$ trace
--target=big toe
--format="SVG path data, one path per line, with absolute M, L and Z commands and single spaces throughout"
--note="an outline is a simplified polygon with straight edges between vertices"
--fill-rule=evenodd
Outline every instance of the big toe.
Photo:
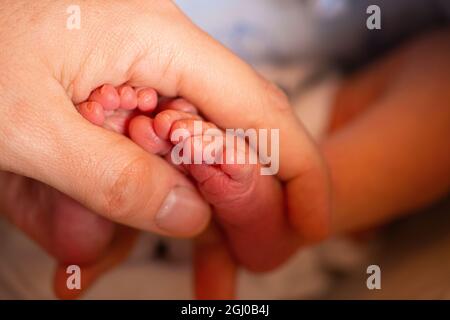
M 130 121 L 129 128 L 129 134 L 131 139 L 149 153 L 165 155 L 170 151 L 171 145 L 168 141 L 160 138 L 156 133 L 154 129 L 153 119 L 146 116 L 141 115 L 134 118 Z

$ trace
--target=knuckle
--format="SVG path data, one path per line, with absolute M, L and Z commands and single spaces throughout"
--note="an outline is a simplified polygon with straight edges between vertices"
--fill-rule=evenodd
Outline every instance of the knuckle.
M 279 110 L 291 110 L 289 100 L 285 92 L 272 82 L 267 80 L 265 80 L 265 84 L 264 84 L 266 95 L 267 93 L 267 99 L 269 100 L 269 104 Z
M 250 113 L 249 117 L 252 117 L 252 124 L 256 127 L 262 127 L 270 122 L 270 119 L 274 119 L 274 115 L 279 115 L 282 117 L 291 117 L 293 112 L 288 98 L 284 91 L 277 86 L 272 82 L 264 78 L 261 78 L 262 82 L 261 92 L 264 93 L 260 95 L 260 104 L 262 107 L 257 109 L 258 112 L 254 112 Z
M 145 203 L 136 199 L 141 199 L 144 197 L 136 197 L 145 191 L 147 200 L 151 195 L 147 194 L 150 190 L 148 188 L 144 189 L 145 185 L 145 181 L 149 181 L 150 172 L 146 157 L 138 157 L 124 165 L 118 172 L 113 174 L 112 183 L 108 186 L 104 192 L 104 204 L 103 213 L 112 220 L 117 221 L 127 221 L 132 220 L 134 216 L 144 209 Z

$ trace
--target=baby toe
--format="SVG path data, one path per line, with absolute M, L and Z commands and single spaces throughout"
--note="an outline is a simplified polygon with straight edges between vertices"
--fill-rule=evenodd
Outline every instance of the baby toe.
M 98 126 L 103 126 L 103 125 L 105 121 L 105 115 L 103 107 L 100 103 L 94 102 L 88 102 L 90 101 L 82 103 L 81 104 L 77 106 L 77 108 L 80 114 L 87 120 L 93 124 L 97 125 Z
M 120 98 L 120 108 L 127 110 L 134 110 L 138 105 L 138 99 L 136 91 L 130 86 L 128 85 L 124 85 L 117 88 L 117 92 Z
M 189 137 L 193 137 L 194 136 L 200 138 L 206 142 L 211 139 L 212 136 L 223 136 L 223 133 L 213 124 L 209 122 L 198 120 L 200 119 L 183 119 L 174 121 L 170 129 L 169 139 L 173 144 L 177 144 L 181 142 L 180 140 L 183 140 Z
M 137 90 L 137 105 L 139 109 L 140 110 L 144 112 L 150 112 L 156 109 L 156 108 L 158 104 L 158 96 L 157 91 L 151 88 L 142 88 Z
M 170 151 L 171 145 L 168 141 L 161 139 L 155 132 L 152 119 L 146 116 L 141 115 L 134 118 L 130 121 L 129 128 L 129 134 L 131 139 L 145 150 L 153 154 L 160 154 L 162 155 L 166 154 Z
M 94 102 L 101 104 L 105 110 L 117 110 L 120 106 L 120 97 L 116 89 L 111 85 L 106 84 L 99 88 L 93 91 L 88 100 Z
M 174 123 L 180 120 L 191 119 L 201 120 L 201 118 L 197 115 L 192 114 L 184 112 L 173 110 L 166 110 L 157 114 L 154 121 L 154 125 L 155 131 L 160 138 L 165 140 L 169 140 L 171 129 Z

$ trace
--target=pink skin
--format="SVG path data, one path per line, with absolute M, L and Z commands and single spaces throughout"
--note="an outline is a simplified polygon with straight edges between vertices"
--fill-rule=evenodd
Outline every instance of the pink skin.
M 77 106 L 77 108 L 81 115 L 92 123 L 98 126 L 103 126 L 105 121 L 105 112 L 103 107 L 100 103 L 93 101 L 90 101 L 82 103 L 81 104 Z
M 172 110 L 167 110 L 157 114 L 155 118 L 154 127 L 155 131 L 160 138 L 168 141 L 170 133 L 174 124 L 180 120 L 185 120 L 189 119 L 196 120 L 201 120 L 201 118 L 197 115 L 180 111 Z
M 113 238 L 115 229 L 114 224 L 107 220 L 93 213 L 65 195 L 57 193 L 55 197 L 54 207 L 50 210 L 48 214 L 53 216 L 52 223 L 48 231 L 49 235 L 57 245 L 50 249 L 54 255 L 60 259 L 60 262 L 69 264 L 73 263 L 80 264 L 87 264 L 91 263 L 97 259 L 103 251 L 109 245 Z
M 42 228 L 51 228 L 46 232 L 56 245 L 48 249 L 62 262 L 67 263 L 88 264 L 95 261 L 112 240 L 114 235 L 115 227 L 113 223 L 96 215 L 65 195 L 57 193 L 54 200 L 54 206 L 48 210 L 52 223 L 48 227 L 44 222 Z M 139 108 L 146 111 L 153 111 L 157 104 L 157 93 L 152 89 L 144 89 L 137 93 L 130 86 L 123 86 L 117 89 L 110 85 L 105 85 L 91 92 L 89 100 L 78 105 L 77 109 L 82 116 L 95 125 L 109 129 L 122 134 L 126 133 L 129 120 L 134 114 L 132 109 Z
M 153 121 L 151 118 L 142 115 L 136 117 L 132 119 L 129 126 L 129 130 L 130 138 L 148 152 L 155 154 L 165 155 L 169 152 L 171 148 L 171 144 L 167 141 L 159 137 L 154 130 Z
M 222 227 L 234 257 L 243 265 L 252 271 L 266 271 L 271 270 L 286 261 L 298 248 L 299 241 L 298 237 L 288 224 L 284 214 L 285 210 L 282 187 L 277 179 L 273 177 L 260 175 L 260 165 L 242 164 L 222 164 L 218 165 L 196 164 L 184 165 L 184 167 L 195 180 L 199 189 L 206 200 L 213 206 L 216 218 Z M 193 123 L 199 117 L 176 111 L 168 110 L 157 115 L 154 121 L 155 130 L 170 127 L 171 132 L 179 128 L 187 129 L 193 135 Z M 203 122 L 203 129 L 215 128 L 214 124 Z M 244 152 L 248 157 L 249 147 L 244 150 L 234 150 L 235 154 Z M 192 136 L 183 142 L 192 145 Z M 166 132 L 164 129 L 162 138 L 167 138 Z M 207 146 L 209 142 L 203 141 L 203 148 Z M 170 141 L 175 145 L 181 141 Z
M 137 96 L 138 108 L 143 112 L 149 112 L 153 111 L 158 103 L 158 95 L 156 91 L 154 89 L 150 88 L 143 88 L 135 90 L 137 91 Z
M 150 113 L 156 109 L 158 102 L 158 96 L 155 90 L 151 88 L 141 88 L 136 90 L 129 85 L 123 85 L 116 88 L 110 85 L 106 84 L 97 89 L 92 92 L 88 100 L 78 105 L 77 108 L 80 113 L 85 119 L 94 124 L 115 132 L 126 135 L 131 125 L 130 120 L 137 116 L 141 112 Z M 157 150 L 155 153 L 160 153 L 163 148 L 168 146 L 162 141 L 155 142 Z M 144 135 L 149 139 L 153 137 L 147 131 L 143 130 L 140 132 Z M 142 128 L 141 122 L 137 127 Z M 146 151 L 154 151 L 152 149 Z M 158 136 L 154 135 L 155 139 Z
M 298 247 L 300 241 L 286 221 L 282 187 L 276 178 L 260 175 L 260 165 L 239 165 L 229 164 L 213 165 L 201 164 L 199 165 L 183 165 L 180 169 L 191 176 L 197 183 L 199 190 L 215 210 L 215 216 L 222 228 L 235 258 L 243 265 L 252 271 L 265 271 L 273 269 L 285 261 Z M 108 128 L 120 133 L 128 132 L 130 138 L 149 153 L 163 155 L 170 162 L 170 149 L 180 141 L 170 141 L 171 133 L 178 128 L 185 128 L 193 135 L 193 121 L 202 119 L 193 105 L 182 99 L 164 99 L 157 108 L 158 98 L 154 89 L 142 88 L 135 90 L 128 86 L 118 87 L 116 94 L 112 93 L 111 86 L 106 85 L 92 93 L 90 98 L 95 100 L 77 106 L 81 115 L 94 124 Z M 137 111 L 149 113 L 156 109 L 157 113 L 154 119 L 142 114 Z M 105 101 L 110 104 L 102 114 L 100 101 Z M 203 122 L 203 129 L 215 128 L 214 124 Z M 195 137 L 191 136 L 181 143 L 192 143 Z M 237 152 L 250 152 L 246 150 L 233 150 Z M 119 100 L 119 106 L 114 105 Z
M 96 102 L 103 106 L 104 110 L 109 110 L 109 111 L 118 109 L 120 107 L 121 99 L 117 90 L 112 86 L 106 84 L 99 88 L 98 88 L 92 92 L 88 100 L 92 102 Z
M 133 88 L 127 85 L 124 85 L 117 88 L 117 93 L 119 94 L 120 98 L 120 108 L 127 110 L 132 110 L 136 109 L 138 104 L 138 100 L 136 92 Z
M 158 107 L 158 111 L 172 110 L 181 111 L 187 113 L 194 114 L 198 114 L 198 110 L 192 104 L 181 98 L 177 98 L 175 99 L 164 99 L 160 102 Z

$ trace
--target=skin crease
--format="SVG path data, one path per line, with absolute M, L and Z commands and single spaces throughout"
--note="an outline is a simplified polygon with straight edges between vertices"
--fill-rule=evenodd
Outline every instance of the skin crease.
M 329 207 L 329 182 L 322 159 L 316 147 L 295 118 L 284 94 L 234 55 L 193 25 L 170 1 L 98 1 L 81 3 L 82 28 L 76 31 L 64 29 L 67 15 L 63 14 L 71 1 L 45 1 L 5 0 L 0 5 L 0 58 L 1 76 L 0 119 L 10 119 L 0 123 L 0 169 L 7 172 L 2 183 L 7 187 L 15 183 L 19 186 L 15 196 L 1 199 L 4 214 L 20 228 L 57 257 L 59 261 L 83 262 L 93 274 L 92 279 L 106 268 L 92 268 L 94 262 L 103 263 L 121 240 L 111 241 L 114 228 L 108 221 L 92 218 L 97 215 L 112 221 L 164 235 L 187 237 L 200 233 L 209 221 L 209 208 L 189 182 L 160 158 L 150 155 L 125 138 L 92 125 L 83 120 L 74 106 L 86 100 L 92 91 L 106 83 L 118 86 L 126 83 L 134 87 L 151 87 L 166 97 L 182 97 L 196 105 L 202 114 L 222 128 L 230 127 L 280 129 L 282 141 L 279 178 L 286 183 L 287 190 L 305 195 L 301 202 L 295 197 L 288 198 L 289 220 L 306 242 L 322 239 L 328 232 Z M 50 198 L 57 190 L 72 199 L 73 225 L 55 222 L 64 215 L 56 213 L 45 217 L 46 206 L 33 198 L 19 197 L 36 208 L 36 216 L 18 218 L 13 199 L 24 191 L 28 183 Z M 164 221 L 154 218 L 169 192 L 178 187 L 190 192 L 191 215 Z M 87 219 L 94 223 L 83 231 L 90 237 L 99 237 L 91 247 L 78 251 L 82 246 L 74 236 L 74 243 L 62 243 L 52 238 L 48 240 L 36 221 L 55 226 L 64 226 L 76 233 Z M 54 208 L 60 208 L 58 196 L 48 204 Z M 63 252 L 73 252 L 68 259 L 58 256 Z M 174 230 L 173 223 L 182 219 L 187 219 Z M 135 196 L 146 193 L 145 198 Z M 57 246 L 59 253 L 52 253 Z

